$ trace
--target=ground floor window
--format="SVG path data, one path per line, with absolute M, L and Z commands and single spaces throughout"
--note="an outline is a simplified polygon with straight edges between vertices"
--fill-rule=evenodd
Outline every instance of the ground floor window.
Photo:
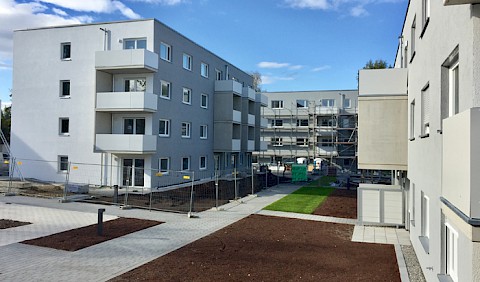
M 145 160 L 143 159 L 135 159 L 125 158 L 127 159 L 123 159 L 123 180 L 122 182 L 124 186 L 144 186 L 144 170 Z
M 453 281 L 458 281 L 458 234 L 455 230 L 450 224 L 446 223 L 445 226 L 446 233 L 445 240 L 445 250 L 446 274 L 450 276 Z

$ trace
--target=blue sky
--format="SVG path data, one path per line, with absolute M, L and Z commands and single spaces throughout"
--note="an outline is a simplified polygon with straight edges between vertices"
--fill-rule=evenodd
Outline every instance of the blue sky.
M 353 89 L 357 87 L 356 75 L 358 69 L 362 68 L 369 59 L 383 59 L 392 65 L 402 27 L 408 0 L 37 0 L 33 1 L 11 0 L 0 0 L 0 99 L 4 102 L 8 102 L 12 75 L 12 44 L 13 30 L 33 27 L 145 18 L 156 18 L 201 45 L 243 70 L 248 72 L 259 71 L 263 80 L 262 89 L 268 91 Z

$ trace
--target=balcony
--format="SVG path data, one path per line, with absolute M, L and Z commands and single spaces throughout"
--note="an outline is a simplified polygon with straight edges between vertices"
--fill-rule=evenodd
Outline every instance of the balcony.
M 255 150 L 255 141 L 253 140 L 248 140 L 247 145 L 247 151 L 251 151 L 250 152 Z
M 454 5 L 467 4 L 479 4 L 480 2 L 480 0 L 443 0 L 444 6 Z
M 232 146 L 231 150 L 234 151 L 240 151 L 241 147 L 241 140 L 239 139 L 232 139 Z
M 232 117 L 232 121 L 234 122 L 241 123 L 241 112 L 236 110 L 233 110 Z
M 240 96 L 242 95 L 242 84 L 233 80 L 219 80 L 215 81 L 215 92 L 225 92 L 232 93 L 236 94 Z
M 95 150 L 103 152 L 128 153 L 142 154 L 153 153 L 156 151 L 157 141 L 157 137 L 153 135 L 138 135 L 116 134 L 96 134 Z
M 95 54 L 95 69 L 114 74 L 119 73 L 135 73 L 156 72 L 158 69 L 158 55 L 150 51 L 143 49 L 130 49 L 126 50 L 120 50 L 98 51 Z
M 140 92 L 101 92 L 97 94 L 96 111 L 113 112 L 120 111 L 125 112 L 125 111 L 148 112 L 157 112 L 157 106 L 158 96 L 154 94 L 150 93 Z
M 443 160 L 442 173 L 442 201 L 462 218 L 458 211 L 462 213 L 466 218 L 480 219 L 480 205 L 478 204 L 480 200 L 480 179 L 479 175 L 480 167 L 480 147 L 477 145 L 480 144 L 480 108 L 472 108 L 443 120 L 443 152 L 442 156 Z
M 268 126 L 268 120 L 264 118 L 260 118 L 260 127 L 263 128 L 267 128 Z
M 267 151 L 268 147 L 268 142 L 266 141 L 260 141 L 260 151 Z
M 317 106 L 316 109 L 316 114 L 321 115 L 335 115 L 339 113 L 339 109 L 336 107 L 329 107 Z
M 267 96 L 259 93 L 257 93 L 255 99 L 256 97 L 255 101 L 261 104 L 261 106 L 266 107 L 268 106 L 268 100 Z
M 248 125 L 255 126 L 255 115 L 251 114 L 248 114 Z
M 244 87 L 243 90 L 244 90 L 243 92 L 243 96 L 248 98 L 249 100 L 254 101 L 256 100 L 256 94 L 255 90 L 249 87 Z

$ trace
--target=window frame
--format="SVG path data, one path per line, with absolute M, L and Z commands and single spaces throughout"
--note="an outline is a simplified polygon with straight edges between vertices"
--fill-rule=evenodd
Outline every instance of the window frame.
M 410 125 L 409 131 L 410 135 L 409 140 L 411 141 L 415 140 L 415 100 L 414 98 L 410 104 L 410 120 L 409 127 Z
M 192 99 L 192 90 L 189 88 L 183 87 L 182 94 L 182 103 L 184 104 L 191 105 Z M 188 98 L 188 101 L 185 100 L 185 97 L 189 97 Z M 188 93 L 188 95 L 186 96 L 186 93 Z
M 164 42 L 160 42 L 160 58 L 165 61 L 167 62 L 171 62 L 172 54 L 172 49 L 171 45 L 168 44 Z M 163 52 L 162 47 L 165 47 L 166 53 L 165 52 L 166 57 L 164 59 L 163 54 L 164 56 Z
M 281 137 L 271 137 L 271 145 L 274 147 L 283 147 L 283 138 Z
M 215 69 L 216 74 L 214 75 L 216 75 L 215 79 L 218 80 L 223 80 L 223 72 L 221 70 Z
M 146 50 L 147 48 L 147 38 L 145 37 L 141 38 L 124 38 L 123 41 L 123 50 L 143 49 Z M 145 48 L 139 48 L 138 46 L 138 42 L 140 41 L 145 41 Z M 134 43 L 134 48 L 126 48 L 127 42 L 131 42 L 133 41 Z
M 58 172 L 61 173 L 67 173 L 69 169 L 69 160 L 68 155 L 58 155 L 57 159 L 58 161 Z M 67 167 L 65 168 L 61 165 L 65 165 L 66 163 Z M 66 161 L 62 161 L 63 158 L 66 158 Z
M 271 121 L 271 125 L 272 129 L 274 127 L 283 127 L 283 119 L 272 119 Z M 279 124 L 281 125 L 278 125 Z
M 299 127 L 308 127 L 309 125 L 309 120 L 307 119 L 297 119 L 296 122 L 296 126 Z M 301 122 L 304 122 L 305 121 L 307 122 L 306 125 L 303 123 Z
M 59 135 L 62 136 L 70 136 L 70 126 L 69 117 L 60 117 L 59 120 Z M 64 126 L 63 122 L 67 121 L 66 127 L 68 128 L 66 129 L 68 130 L 64 131 Z
M 183 53 L 182 59 L 182 63 L 183 69 L 187 70 L 192 71 L 193 60 L 191 55 L 187 54 L 188 53 Z
M 459 60 L 457 56 L 456 62 L 455 60 L 451 65 L 448 70 L 449 76 L 449 97 L 448 109 L 449 117 L 453 116 L 459 113 L 460 112 L 459 108 L 460 82 L 460 76 L 459 74 L 460 68 Z
M 69 80 L 60 80 L 60 98 L 69 98 L 71 95 L 71 81 Z M 68 93 L 66 96 L 64 93 L 65 88 L 65 84 L 68 84 Z
M 207 168 L 207 157 L 205 156 L 200 156 L 199 159 L 199 170 L 206 170 Z M 204 159 L 204 165 L 202 168 L 202 159 Z
M 191 166 L 190 157 L 182 157 L 181 160 L 181 168 L 180 166 L 181 171 L 189 171 Z M 184 160 L 187 160 L 187 167 L 185 170 L 184 165 Z
M 61 45 L 61 51 L 60 49 L 61 54 L 60 57 L 62 61 L 70 61 L 71 59 L 71 42 L 62 42 Z M 68 57 L 66 56 L 65 51 L 65 47 L 68 46 Z
M 445 223 L 445 274 L 449 276 L 454 281 L 458 281 L 458 233 L 452 225 L 448 223 Z
M 345 98 L 344 101 L 343 108 L 349 109 L 352 108 L 351 103 L 351 99 L 349 98 Z M 345 106 L 346 102 L 347 100 L 348 102 L 348 106 Z
M 309 143 L 308 138 L 304 137 L 296 137 L 296 145 L 300 147 L 308 147 L 309 145 Z M 300 140 L 303 140 L 300 145 L 299 142 Z
M 422 0 L 422 31 L 420 37 L 421 38 L 422 38 L 425 32 L 429 22 L 430 18 L 430 13 L 431 1 L 429 0 Z
M 204 109 L 208 109 L 208 94 L 202 93 L 201 96 L 200 103 L 200 107 Z M 204 105 L 203 101 L 204 103 L 204 97 L 205 99 L 205 105 Z
M 283 100 L 272 100 L 271 103 L 271 108 L 274 109 L 283 109 Z M 274 102 L 275 103 L 279 104 L 276 106 L 274 106 Z
M 160 157 L 158 160 L 158 172 L 159 172 L 165 175 L 168 174 L 169 174 L 170 166 L 170 158 L 168 157 Z M 167 162 L 167 168 L 165 169 L 162 168 L 162 160 L 166 160 Z
M 161 80 L 161 85 L 160 98 L 170 100 L 171 98 L 172 89 L 172 85 L 171 82 L 165 81 L 166 80 Z M 164 96 L 163 93 L 163 86 L 166 85 L 168 86 L 168 96 Z
M 430 118 L 431 112 L 430 114 L 431 109 L 430 102 L 431 97 L 429 96 L 430 94 L 429 87 L 429 83 L 427 83 L 423 88 L 421 92 L 421 126 L 422 124 L 421 131 L 421 138 L 429 137 L 430 129 Z
M 170 137 L 170 125 L 171 123 L 169 119 L 159 119 L 159 134 L 157 134 L 161 137 Z M 160 129 L 161 131 L 161 127 L 162 129 L 161 125 L 163 121 L 164 123 L 163 129 L 167 132 L 165 133 L 161 133 Z
M 147 92 L 147 82 L 148 82 L 146 77 L 138 77 L 136 78 L 124 78 L 124 91 L 129 93 L 132 92 Z M 131 91 L 131 85 L 130 85 L 132 81 L 134 82 L 133 87 L 134 85 L 134 91 Z M 139 81 L 144 81 L 145 83 L 145 85 L 143 87 L 140 83 L 139 85 Z M 144 88 L 144 90 L 139 90 L 139 86 L 140 87 Z M 128 83 L 128 92 L 127 89 L 127 81 Z
M 184 138 L 191 138 L 191 123 L 189 122 L 182 122 L 181 125 L 181 137 Z
M 205 63 L 206 62 L 201 62 L 201 72 L 200 72 L 202 77 L 207 78 L 209 78 L 209 64 Z
M 415 43 L 416 37 L 416 16 L 415 16 L 412 23 L 410 31 L 411 32 L 410 37 L 410 57 L 410 63 L 412 63 L 414 58 L 416 54 L 416 41 Z
M 308 100 L 302 99 L 297 99 L 296 102 L 296 108 L 308 108 Z M 303 102 L 304 103 L 299 103 L 299 102 Z M 301 105 L 302 104 L 304 105 Z
M 200 125 L 200 139 L 208 139 L 208 125 L 202 124 L 204 125 Z
M 334 99 L 322 99 L 321 102 L 321 106 L 324 107 L 331 108 L 335 107 L 336 103 L 336 100 Z M 324 106 L 324 101 L 326 101 L 325 105 Z M 333 101 L 333 103 L 329 103 L 331 102 Z
M 146 131 L 147 125 L 146 126 L 147 119 L 144 117 L 123 117 L 123 121 L 122 128 L 123 133 L 121 134 L 128 135 L 146 135 Z M 133 125 L 132 132 L 133 133 L 125 133 L 125 121 L 127 120 L 133 120 L 132 127 Z M 141 121 L 139 120 L 143 120 L 143 133 L 137 133 L 137 125 L 138 127 L 137 121 Z

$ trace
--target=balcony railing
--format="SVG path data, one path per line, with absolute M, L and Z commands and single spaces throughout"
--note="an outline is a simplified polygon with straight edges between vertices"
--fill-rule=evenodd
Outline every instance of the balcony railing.
M 125 50 L 97 51 L 95 55 L 95 65 L 96 69 L 111 73 L 115 73 L 156 72 L 158 69 L 158 55 L 150 51 L 143 49 L 129 49 Z
M 239 139 L 232 139 L 232 146 L 231 150 L 234 151 L 240 151 L 241 147 L 241 140 Z
M 248 140 L 247 145 L 247 151 L 254 151 L 255 149 L 255 141 L 253 140 Z
M 96 138 L 95 147 L 96 151 L 108 152 L 127 153 L 132 153 L 141 154 L 152 153 L 156 151 L 157 143 L 157 137 L 153 135 L 140 135 L 118 134 L 96 134 Z
M 256 94 L 256 99 L 254 99 L 262 105 L 260 106 L 267 107 L 268 105 L 268 100 L 267 96 L 259 93 Z
M 246 97 L 251 100 L 254 101 L 255 101 L 256 97 L 256 93 L 255 90 L 249 87 L 245 87 L 242 89 L 244 89 L 243 93 L 244 97 Z
M 260 127 L 262 128 L 266 128 L 268 125 L 268 120 L 264 118 L 261 118 L 260 121 Z
M 128 111 L 151 112 L 156 112 L 157 108 L 158 96 L 154 94 L 150 93 L 142 92 L 102 92 L 97 94 L 97 98 L 96 111 L 107 111 L 111 112 L 120 111 Z
M 248 124 L 254 126 L 255 126 L 255 115 L 249 114 L 248 115 Z
M 232 120 L 235 122 L 241 123 L 241 112 L 236 110 L 233 110 L 232 115 Z
M 215 92 L 223 92 L 234 93 L 240 96 L 242 95 L 242 84 L 233 80 L 218 80 L 216 81 L 215 82 Z

